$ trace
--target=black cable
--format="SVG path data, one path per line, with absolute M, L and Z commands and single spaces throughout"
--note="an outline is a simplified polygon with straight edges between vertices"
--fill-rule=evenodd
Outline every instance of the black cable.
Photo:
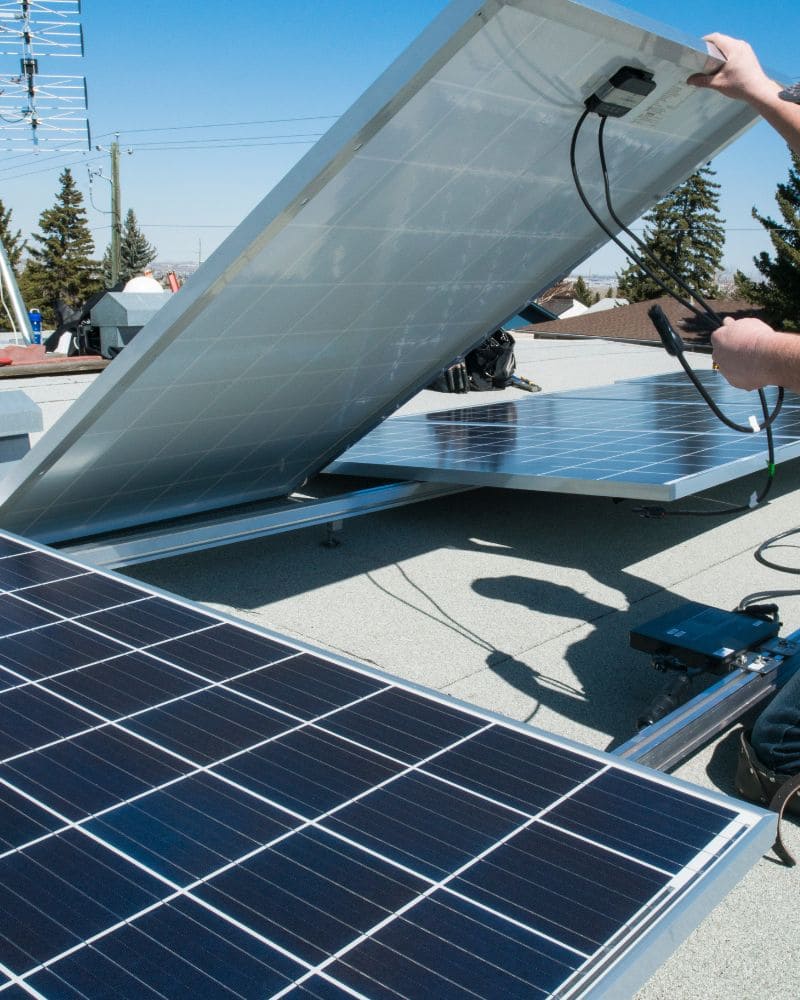
M 756 602 L 761 602 L 766 599 L 771 598 L 791 596 L 796 596 L 800 595 L 800 590 L 791 589 L 785 590 L 761 591 L 747 596 L 740 601 L 735 610 L 742 611 L 753 608 Z M 789 572 L 799 572 L 797 571 L 786 570 Z
M 784 539 L 796 534 L 800 534 L 800 527 L 787 530 L 764 541 L 758 548 L 754 554 L 755 559 L 763 565 L 778 571 L 796 575 L 800 575 L 800 568 L 789 567 L 770 561 L 764 554 L 765 550 L 771 547 Z
M 598 141 L 599 155 L 604 185 L 606 204 L 610 215 L 613 220 L 650 258 L 660 269 L 691 297 L 695 298 L 703 308 L 708 318 L 714 321 L 716 327 L 722 326 L 722 319 L 699 293 L 688 285 L 683 278 L 666 265 L 636 234 L 625 225 L 614 210 L 611 199 L 609 179 L 607 169 L 604 144 L 604 132 L 607 118 L 603 117 L 598 132 Z
M 606 202 L 611 219 L 639 245 L 655 263 L 685 291 L 703 305 L 703 310 L 699 309 L 668 286 L 637 253 L 631 250 L 605 223 L 591 205 L 582 187 L 576 166 L 576 150 L 578 138 L 583 125 L 591 111 L 587 107 L 581 115 L 574 129 L 570 145 L 570 164 L 577 193 L 592 218 L 609 238 L 670 296 L 715 330 L 722 325 L 722 320 L 704 299 L 660 260 L 622 222 L 613 209 L 603 139 L 606 117 L 601 115 L 601 123 L 598 134 L 599 157 L 602 170 Z M 715 402 L 684 358 L 682 341 L 670 330 L 676 348 L 669 353 L 674 353 L 693 385 L 718 419 L 735 432 L 752 434 L 762 429 L 766 432 L 768 454 L 767 479 L 760 492 L 750 502 L 720 511 L 678 510 L 669 513 L 690 516 L 713 516 L 728 515 L 749 510 L 763 503 L 771 489 L 776 470 L 772 425 L 783 405 L 784 391 L 780 386 L 774 410 L 770 414 L 764 389 L 757 390 L 765 423 L 755 426 L 739 424 L 728 417 Z M 645 516 L 662 517 L 667 515 L 666 508 L 644 507 L 634 509 Z M 662 313 L 663 321 L 669 325 Z
M 691 297 L 695 298 L 702 306 L 705 312 L 699 315 L 715 330 L 723 325 L 721 318 L 698 292 L 690 287 L 686 281 L 665 264 L 619 218 L 613 207 L 603 139 L 607 118 L 602 117 L 598 133 L 598 149 L 603 178 L 606 204 L 611 218 L 636 244 L 640 246 L 656 265 L 682 288 Z M 755 428 L 735 423 L 724 414 L 702 384 L 686 361 L 681 351 L 676 351 L 676 356 L 695 387 L 717 418 L 733 430 L 742 433 L 756 433 Z M 783 387 L 779 387 L 775 408 L 769 416 L 765 416 L 764 428 L 768 428 L 778 416 L 783 405 L 784 393 Z M 767 414 L 762 390 L 758 390 L 763 413 Z M 650 269 L 639 263 L 651 278 L 657 278 Z M 682 304 L 686 304 L 683 300 L 670 292 Z
M 585 194 L 578 175 L 575 156 L 578 137 L 584 122 L 591 112 L 587 108 L 582 114 L 577 123 L 572 138 L 570 148 L 570 162 L 573 179 L 579 197 L 592 218 L 607 236 L 613 242 L 662 288 L 665 293 L 674 298 L 703 322 L 707 322 L 707 315 L 687 300 L 677 294 L 657 275 L 648 266 L 631 248 L 625 245 L 605 223 L 593 208 Z
M 762 504 L 770 492 L 775 477 L 776 467 L 772 429 L 768 417 L 766 399 L 761 389 L 759 395 L 766 423 L 762 426 L 766 433 L 768 455 L 767 470 L 767 478 L 759 493 L 748 503 L 724 508 L 723 510 L 707 510 L 681 509 L 668 511 L 664 507 L 650 506 L 633 508 L 633 511 L 645 517 L 658 518 L 669 516 L 691 516 L 700 517 L 727 516 L 748 511 Z M 754 433 L 753 428 L 748 428 L 747 433 Z M 683 362 L 682 356 L 678 355 L 679 359 Z
M 702 305 L 704 312 L 699 314 L 714 330 L 723 325 L 721 318 L 698 292 L 689 286 L 687 282 L 661 261 L 644 242 L 625 225 L 615 212 L 612 201 L 604 145 L 604 130 L 607 118 L 601 116 L 601 122 L 598 132 L 598 149 L 603 178 L 606 204 L 611 218 L 636 244 L 640 246 L 656 265 L 682 288 L 689 296 L 694 298 Z M 733 422 L 724 414 L 704 387 L 679 350 L 676 355 L 684 370 L 716 417 L 732 429 L 742 433 L 755 433 L 756 429 Z M 783 388 L 779 387 L 776 405 L 772 413 L 765 420 L 764 428 L 772 424 L 782 408 L 784 396 Z M 652 278 L 657 280 L 651 269 L 641 262 L 639 266 Z M 763 412 L 766 414 L 765 401 L 762 395 L 763 390 L 758 390 Z M 683 300 L 670 291 L 670 294 L 682 304 L 686 304 Z M 694 308 L 695 315 L 699 312 Z
M 714 414 L 720 421 L 731 429 L 740 433 L 757 433 L 761 430 L 771 431 L 772 424 L 781 411 L 785 394 L 783 387 L 779 387 L 773 412 L 769 412 L 765 394 L 763 389 L 757 390 L 764 417 L 764 423 L 755 427 L 736 423 L 723 412 L 713 399 L 686 360 L 682 352 L 677 352 L 676 357 L 692 383 Z

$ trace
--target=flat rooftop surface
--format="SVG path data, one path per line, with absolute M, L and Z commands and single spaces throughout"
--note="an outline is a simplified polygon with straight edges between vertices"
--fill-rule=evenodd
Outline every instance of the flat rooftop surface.
M 800 462 L 780 465 L 769 505 L 735 517 L 644 520 L 633 513 L 634 503 L 592 497 L 484 489 L 344 522 L 339 548 L 323 547 L 324 531 L 314 528 L 128 569 L 131 576 L 483 707 L 601 749 L 612 749 L 634 734 L 636 717 L 666 685 L 644 655 L 628 648 L 629 630 L 690 600 L 732 609 L 747 593 L 792 588 L 794 580 L 756 563 L 751 553 L 765 539 L 795 526 L 800 518 Z M 798 994 L 796 918 L 800 868 L 789 869 L 765 857 L 638 994 L 639 1000 L 720 1000 L 746 997 L 789 998 Z M 676 370 L 676 362 L 659 349 L 596 341 L 542 341 L 520 336 L 517 347 L 518 371 L 551 392 Z M 676 774 L 699 785 L 732 794 L 738 726 L 684 764 Z M 457 396 L 423 392 L 400 412 L 418 412 L 513 398 L 517 391 Z M 45 426 L 83 386 L 86 376 L 73 382 L 38 383 L 34 396 L 45 408 Z M 760 473 L 708 491 L 706 504 L 743 503 L 763 482 Z M 800 627 L 800 596 L 778 598 L 785 634 Z M 800 854 L 800 828 L 790 820 L 784 830 L 788 847 Z M 708 356 L 692 356 L 698 367 L 709 367 Z M 674 505 L 696 508 L 700 497 Z M 782 549 L 776 555 L 791 561 L 791 550 Z M 34 389 L 9 381 L 8 388 Z

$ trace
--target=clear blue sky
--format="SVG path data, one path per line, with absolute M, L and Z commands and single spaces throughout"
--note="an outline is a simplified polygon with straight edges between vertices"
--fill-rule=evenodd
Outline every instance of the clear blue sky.
M 371 0 L 240 0 L 236 3 L 84 0 L 82 17 L 87 53 L 83 60 L 41 60 L 40 71 L 82 74 L 87 78 L 93 141 L 105 148 L 118 131 L 123 149 L 134 151 L 122 159 L 123 211 L 131 206 L 162 260 L 182 261 L 205 258 L 323 132 L 446 5 L 445 0 L 405 0 L 399 3 Z M 763 6 L 748 0 L 627 0 L 624 6 L 695 37 L 717 30 L 750 40 L 766 66 L 786 81 L 800 78 L 800 4 L 795 0 L 779 0 Z M 751 256 L 768 245 L 750 212 L 752 206 L 775 215 L 775 184 L 786 179 L 790 159 L 784 143 L 762 122 L 713 162 L 722 188 L 721 209 L 728 232 L 726 265 L 752 271 Z M 60 169 L 69 163 L 85 197 L 99 256 L 109 240 L 108 214 L 109 184 L 95 179 L 91 205 L 87 167 L 109 166 L 108 152 L 18 154 L 0 149 L 0 197 L 13 211 L 13 224 L 27 234 L 36 228 L 40 212 L 54 203 Z M 582 273 L 612 273 L 622 265 L 617 250 L 603 250 L 581 268 Z M 0 65 L 5 72 L 14 70 L 7 58 Z

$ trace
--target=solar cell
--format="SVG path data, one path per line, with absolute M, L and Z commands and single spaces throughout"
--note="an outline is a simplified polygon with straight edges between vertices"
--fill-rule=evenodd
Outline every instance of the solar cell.
M 2 997 L 151 997 L 444 998 L 619 995 L 634 989 L 668 941 L 670 949 L 691 924 L 677 916 L 689 899 L 698 919 L 772 842 L 775 820 L 758 810 L 443 698 L 105 574 L 0 533 L 0 576 L 9 591 L 0 599 L 0 624 L 11 606 L 13 634 L 0 647 L 0 986 Z M 47 615 L 20 622 L 16 604 L 36 610 L 43 595 Z M 13 564 L 35 567 L 49 582 L 32 584 Z
M 677 499 L 764 468 L 767 457 L 766 436 L 735 433 L 722 425 L 684 377 L 661 376 L 610 385 L 394 418 L 374 430 L 327 468 L 332 473 L 436 481 L 665 501 Z M 800 396 L 789 393 L 773 430 L 777 461 L 800 456 Z M 706 374 L 707 385 L 730 418 L 746 426 L 751 415 L 763 419 L 757 395 L 733 389 L 713 373 Z
M 657 89 L 625 117 L 609 123 L 605 146 L 618 217 L 629 223 L 752 124 L 756 116 L 746 105 L 685 84 L 688 75 L 718 66 L 700 43 L 608 3 L 565 3 L 560 0 L 454 1 L 265 199 L 32 450 L 0 482 L 3 524 L 44 541 L 62 540 L 289 493 L 369 431 L 452 361 L 511 316 L 535 293 L 578 265 L 607 239 L 581 205 L 569 171 L 569 141 L 586 99 L 623 64 L 652 72 Z M 576 153 L 584 189 L 600 205 L 604 186 L 589 125 Z

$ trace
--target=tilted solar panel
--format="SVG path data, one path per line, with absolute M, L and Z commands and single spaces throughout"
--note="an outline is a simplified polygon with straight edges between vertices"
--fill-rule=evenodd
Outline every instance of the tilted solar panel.
M 45 541 L 59 541 L 269 497 L 287 495 L 395 410 L 460 353 L 473 347 L 542 288 L 569 271 L 607 241 L 576 195 L 569 167 L 570 138 L 586 99 L 624 64 L 653 73 L 657 88 L 638 107 L 606 129 L 607 162 L 618 216 L 629 223 L 749 126 L 756 117 L 746 105 L 686 84 L 688 75 L 717 66 L 702 43 L 647 22 L 610 3 L 577 3 L 570 0 L 455 0 L 248 217 L 20 464 L 0 481 L 0 506 L 5 527 Z M 593 121 L 587 125 L 576 155 L 584 188 L 598 205 L 604 200 Z
M 111 576 L 2 534 L 0 557 L 0 996 L 152 998 L 458 998 L 620 996 L 632 991 L 773 841 L 774 816 L 451 701 Z
M 683 376 L 679 381 L 657 377 L 495 403 L 400 417 L 385 422 L 330 465 L 333 473 L 606 496 L 669 502 L 766 468 L 768 454 L 765 434 L 740 434 L 721 424 Z M 800 456 L 800 397 L 789 393 L 773 429 L 777 462 Z M 707 385 L 730 418 L 746 426 L 751 415 L 764 420 L 756 394 L 734 390 L 715 375 Z

